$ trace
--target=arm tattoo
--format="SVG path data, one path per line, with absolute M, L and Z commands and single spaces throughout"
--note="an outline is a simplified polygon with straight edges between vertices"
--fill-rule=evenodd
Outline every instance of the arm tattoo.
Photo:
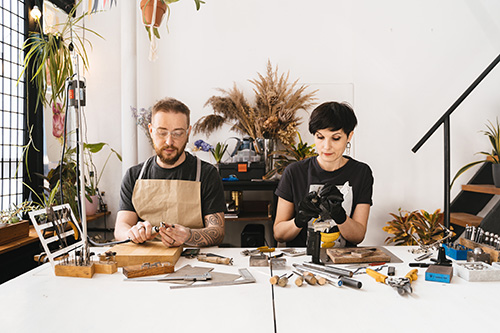
M 189 239 L 185 243 L 186 245 L 191 246 L 211 246 L 220 244 L 223 241 L 225 233 L 224 226 L 224 212 L 211 214 L 204 216 L 205 228 L 199 229 L 191 229 L 191 234 Z

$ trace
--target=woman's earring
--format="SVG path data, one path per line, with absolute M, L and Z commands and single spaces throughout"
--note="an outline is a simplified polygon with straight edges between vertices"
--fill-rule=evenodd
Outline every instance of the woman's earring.
M 347 142 L 346 147 L 346 151 L 345 149 L 346 155 L 350 155 L 351 143 L 349 142 Z

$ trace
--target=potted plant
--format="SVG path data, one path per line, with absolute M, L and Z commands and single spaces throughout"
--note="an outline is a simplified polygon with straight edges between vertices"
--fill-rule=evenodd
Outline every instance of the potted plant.
M 217 142 L 217 143 L 214 148 L 213 146 L 210 150 L 211 153 L 214 158 L 217 165 L 222 162 L 222 158 L 227 149 L 228 145 L 220 142 Z
M 492 148 L 491 152 L 479 152 L 479 154 L 485 155 L 487 158 L 483 160 L 472 162 L 462 167 L 456 174 L 452 182 L 450 187 L 454 185 L 455 180 L 463 173 L 472 167 L 479 164 L 488 162 L 492 163 L 492 169 L 494 185 L 500 188 L 500 123 L 497 117 L 495 126 L 490 120 L 488 125 L 486 123 L 487 131 L 480 131 L 487 136 L 491 144 Z
M 112 155 L 115 155 L 121 162 L 122 158 L 120 154 L 112 148 L 106 143 L 101 142 L 97 143 L 84 143 L 84 156 L 86 167 L 88 174 L 85 175 L 86 185 L 85 191 L 87 200 L 86 209 L 86 215 L 94 215 L 98 211 L 99 203 L 102 199 L 98 187 L 105 168 Z M 102 167 L 98 170 L 93 160 L 93 155 L 98 153 L 106 146 L 108 146 L 110 151 Z M 67 153 L 71 154 L 76 153 L 76 149 L 72 147 Z
M 314 148 L 314 144 L 310 146 L 307 142 L 303 143 L 300 133 L 296 132 L 299 138 L 299 142 L 297 145 L 293 144 L 289 144 L 285 145 L 285 149 L 271 152 L 270 157 L 273 161 L 273 166 L 271 170 L 266 173 L 263 177 L 263 179 L 269 179 L 276 175 L 281 175 L 285 169 L 288 165 L 297 161 L 303 160 L 310 157 L 317 156 Z
M 88 58 L 85 43 L 91 44 L 88 39 L 82 37 L 83 32 L 90 33 L 102 38 L 99 34 L 92 30 L 80 25 L 81 20 L 88 14 L 85 13 L 77 17 L 75 15 L 77 9 L 83 0 L 80 0 L 73 8 L 70 12 L 65 22 L 54 25 L 50 31 L 44 32 L 40 24 L 40 32 L 30 32 L 23 46 L 23 51 L 27 51 L 24 59 L 22 71 L 18 81 L 22 78 L 26 71 L 30 70 L 38 92 L 37 104 L 39 102 L 50 108 L 60 102 L 63 110 L 65 105 L 65 87 L 66 79 L 71 77 L 74 74 L 72 52 L 74 51 L 80 58 L 85 69 L 88 69 Z
M 84 143 L 84 156 L 87 174 L 85 176 L 85 195 L 87 200 L 86 211 L 86 215 L 94 215 L 97 211 L 100 199 L 100 194 L 98 186 L 103 174 L 103 172 L 109 160 L 114 153 L 121 162 L 122 160 L 121 155 L 106 143 L 102 142 L 98 143 Z M 62 196 L 56 194 L 55 198 L 56 204 L 68 203 L 75 214 L 79 211 L 78 207 L 77 174 L 75 157 L 76 155 L 76 146 L 66 150 L 63 160 L 54 168 L 50 170 L 46 178 L 51 186 L 47 190 L 52 193 L 56 187 L 61 186 Z M 110 151 L 102 167 L 99 171 L 93 161 L 93 155 L 100 152 L 105 146 L 109 147 Z
M 18 239 L 23 238 L 28 236 L 29 232 L 29 220 L 23 220 L 23 215 L 30 211 L 35 210 L 41 208 L 37 204 L 31 201 L 25 201 L 17 205 L 13 204 L 12 207 L 2 211 L 0 211 L 0 245 L 6 244 Z
M 386 244 L 394 243 L 394 245 L 417 245 L 417 241 L 424 245 L 430 245 L 444 238 L 446 233 L 442 223 L 445 215 L 438 209 L 432 214 L 424 210 L 416 211 L 405 211 L 400 208 L 398 210 L 398 214 L 390 213 L 393 219 L 387 222 L 383 229 L 386 232 L 393 235 L 386 238 L 385 241 Z
M 178 0 L 141 0 L 140 5 L 142 21 L 148 33 L 148 38 L 152 41 L 151 28 L 154 36 L 159 39 L 160 37 L 159 33 L 158 28 L 161 24 L 165 13 L 167 14 L 167 30 L 168 28 L 168 22 L 170 15 L 170 4 L 180 1 Z M 206 3 L 201 0 L 194 0 L 196 5 L 196 10 L 200 10 L 202 4 Z

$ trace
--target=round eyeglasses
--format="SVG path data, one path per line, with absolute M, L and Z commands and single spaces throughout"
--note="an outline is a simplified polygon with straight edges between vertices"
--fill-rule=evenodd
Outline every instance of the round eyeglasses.
M 171 131 L 161 128 L 157 128 L 153 127 L 153 132 L 156 137 L 160 138 L 165 139 L 170 135 L 172 139 L 179 139 L 184 137 L 187 133 L 188 129 L 178 129 Z

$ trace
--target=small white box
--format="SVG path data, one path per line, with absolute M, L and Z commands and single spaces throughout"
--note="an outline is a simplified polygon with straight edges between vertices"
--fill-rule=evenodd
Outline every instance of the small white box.
M 454 262 L 455 274 L 456 275 L 466 280 L 471 282 L 478 281 L 500 281 L 500 269 L 494 267 L 483 262 L 470 262 L 462 263 Z

